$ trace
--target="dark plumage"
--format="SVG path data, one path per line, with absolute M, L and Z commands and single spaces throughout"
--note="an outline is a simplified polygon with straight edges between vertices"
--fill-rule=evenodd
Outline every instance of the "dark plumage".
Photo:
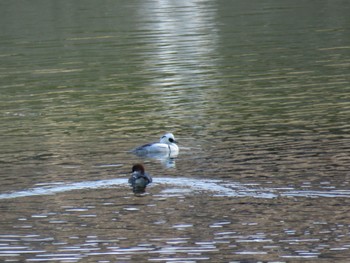
M 153 181 L 152 180 L 151 176 L 147 173 L 146 173 L 144 168 L 142 164 L 135 164 L 132 168 L 132 174 L 130 178 L 129 179 L 129 183 L 132 187 L 134 193 L 144 193 L 147 186 L 149 184 Z

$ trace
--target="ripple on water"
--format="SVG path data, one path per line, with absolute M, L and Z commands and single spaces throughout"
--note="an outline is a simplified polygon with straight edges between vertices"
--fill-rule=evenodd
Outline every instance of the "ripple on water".
M 175 224 L 177 225 L 173 225 L 172 228 L 174 228 L 178 230 L 184 230 L 184 229 L 193 227 L 193 224 Z
M 164 198 L 171 197 L 179 197 L 190 194 L 203 193 L 219 197 L 244 197 L 265 198 L 269 199 L 281 196 L 284 197 L 328 197 L 332 198 L 337 197 L 350 198 L 350 190 L 340 190 L 326 189 L 322 191 L 306 190 L 295 190 L 291 187 L 285 188 L 268 188 L 256 187 L 256 185 L 244 185 L 239 183 L 227 182 L 224 180 L 202 179 L 184 178 L 169 178 L 163 177 L 159 178 L 155 177 L 152 186 L 163 185 L 168 185 L 172 188 L 167 188 L 154 195 Z M 32 196 L 51 195 L 76 190 L 106 188 L 113 186 L 123 187 L 128 186 L 127 179 L 118 178 L 116 179 L 91 181 L 87 181 L 75 183 L 61 183 L 58 185 L 54 184 L 50 186 L 38 187 L 20 191 L 0 194 L 0 199 L 11 199 Z M 133 208 L 126 208 L 132 210 Z
M 35 249 L 30 248 L 32 247 L 27 246 L 9 245 L 9 243 L 21 243 L 21 241 L 30 242 L 48 242 L 53 240 L 53 238 L 41 238 L 37 235 L 23 235 L 25 236 L 17 235 L 0 235 L 0 243 L 1 241 L 0 250 L 0 257 L 18 257 L 22 255 L 30 255 L 34 254 L 35 255 L 44 253 L 47 251 L 45 250 L 39 249 L 41 250 Z

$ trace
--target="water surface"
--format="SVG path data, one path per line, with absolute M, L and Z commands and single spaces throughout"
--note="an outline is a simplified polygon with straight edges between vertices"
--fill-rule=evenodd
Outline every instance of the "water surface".
M 349 220 L 348 216 L 350 171 L 350 43 L 349 20 L 350 4 L 346 1 L 266 1 L 114 1 L 31 1 L 15 1 L 0 3 L 0 120 L 0 210 L 0 262 L 236 262 L 345 261 L 350 257 Z M 180 142 L 180 154 L 175 158 L 142 158 L 129 153 L 134 147 L 156 140 L 167 131 L 173 132 Z M 142 162 L 155 179 L 143 197 L 134 196 L 126 182 L 133 163 Z

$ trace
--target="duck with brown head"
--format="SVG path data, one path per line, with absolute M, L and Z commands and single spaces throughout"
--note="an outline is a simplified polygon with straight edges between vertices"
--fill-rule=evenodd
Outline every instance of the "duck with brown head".
M 149 184 L 153 181 L 152 180 L 151 176 L 147 173 L 146 173 L 143 165 L 141 164 L 134 164 L 132 168 L 132 174 L 130 178 L 129 179 L 129 183 L 132 187 L 133 191 L 135 194 L 144 193 L 147 186 Z

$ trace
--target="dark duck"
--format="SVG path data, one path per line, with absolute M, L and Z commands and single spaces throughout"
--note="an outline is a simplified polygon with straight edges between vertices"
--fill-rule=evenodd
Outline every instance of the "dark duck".
M 137 194 L 144 193 L 147 186 L 149 184 L 153 181 L 152 180 L 151 176 L 147 173 L 146 173 L 143 165 L 141 164 L 134 164 L 132 168 L 132 174 L 130 178 L 129 179 L 129 183 L 132 187 L 134 193 Z

